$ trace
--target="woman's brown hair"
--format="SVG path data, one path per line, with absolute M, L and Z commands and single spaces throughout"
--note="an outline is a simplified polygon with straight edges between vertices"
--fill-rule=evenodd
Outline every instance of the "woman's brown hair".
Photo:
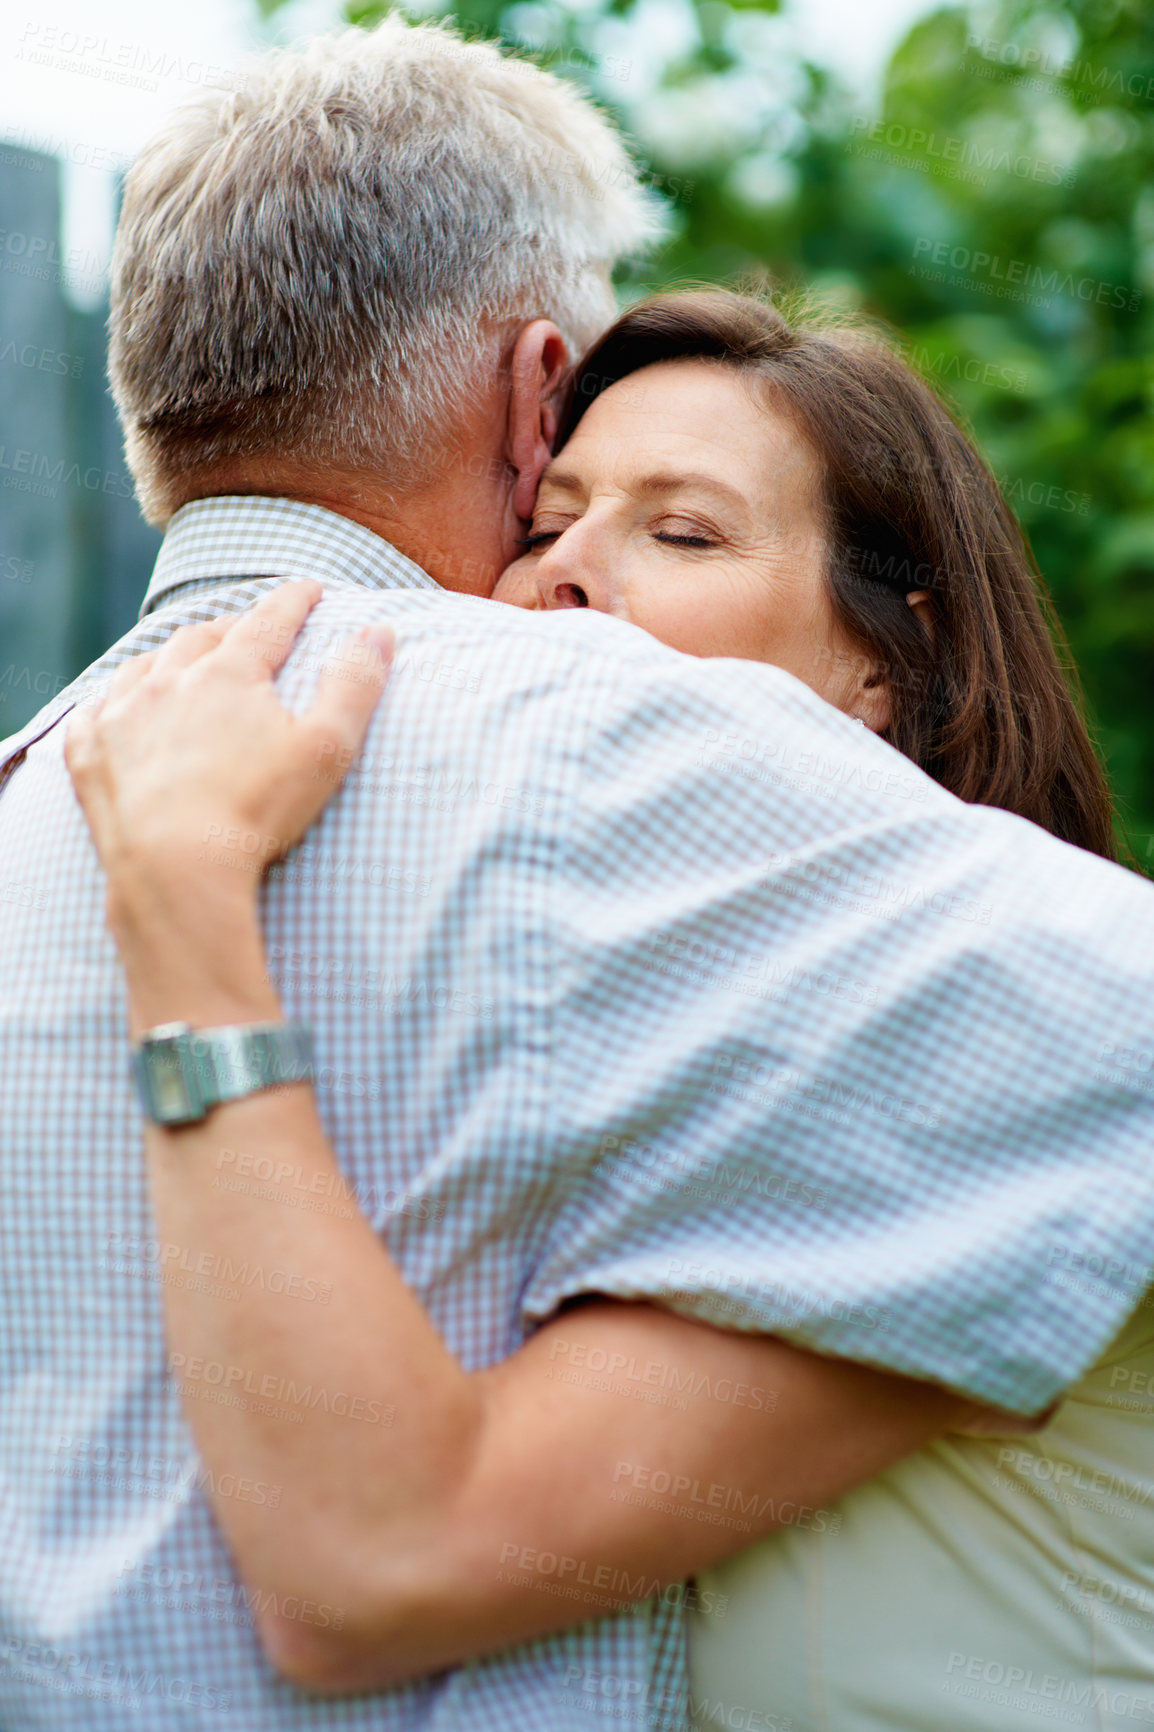
M 562 444 L 600 391 L 647 366 L 675 359 L 716 359 L 767 386 L 771 405 L 790 414 L 818 456 L 824 478 L 829 590 L 837 619 L 891 689 L 891 718 L 883 736 L 963 801 L 1001 806 L 1094 853 L 1116 859 L 1110 791 L 1086 728 L 1069 654 L 1029 547 L 986 463 L 940 398 L 879 336 L 865 328 L 789 318 L 772 302 L 711 288 L 658 295 L 633 305 L 588 351 L 575 369 L 559 432 Z M 905 596 L 928 590 L 933 628 L 922 625 Z

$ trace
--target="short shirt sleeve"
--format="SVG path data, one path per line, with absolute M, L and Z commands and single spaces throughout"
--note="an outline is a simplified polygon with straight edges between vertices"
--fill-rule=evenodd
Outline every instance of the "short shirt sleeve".
M 585 1293 L 652 1301 L 723 1328 L 776 1333 L 812 1349 L 937 1382 L 1018 1413 L 1038 1412 L 1079 1376 L 1121 1326 L 1151 1279 L 1154 1253 L 1154 886 L 1141 877 L 1061 843 L 1021 818 L 955 800 L 897 753 L 780 671 L 737 661 L 684 662 L 603 690 L 555 880 L 552 921 L 559 962 L 549 1123 L 568 1189 L 523 1300 L 529 1326 Z

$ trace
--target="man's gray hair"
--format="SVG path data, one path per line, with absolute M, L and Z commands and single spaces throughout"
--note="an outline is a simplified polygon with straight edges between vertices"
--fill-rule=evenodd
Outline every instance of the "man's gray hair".
M 312 468 L 370 469 L 389 488 L 427 481 L 430 451 L 446 441 L 469 400 L 491 386 L 511 331 L 537 315 L 554 319 L 577 354 L 614 315 L 609 267 L 657 233 L 655 213 L 618 136 L 592 102 L 544 70 L 437 25 L 409 26 L 394 15 L 373 31 L 347 30 L 267 57 L 239 91 L 215 92 L 176 112 L 128 176 L 113 262 L 110 375 L 144 512 L 159 523 L 196 491 L 196 478 L 282 458 Z

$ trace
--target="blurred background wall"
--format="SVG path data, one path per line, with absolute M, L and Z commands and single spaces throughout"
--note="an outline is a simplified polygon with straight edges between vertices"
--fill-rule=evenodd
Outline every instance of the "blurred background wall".
M 794 6 L 714 0 L 466 0 L 454 9 L 416 0 L 411 17 L 452 16 L 467 33 L 499 38 L 577 81 L 616 115 L 672 225 L 666 246 L 620 272 L 621 299 L 699 278 L 801 286 L 895 326 L 910 358 L 971 423 L 1033 545 L 1068 638 L 1130 840 L 1146 869 L 1154 868 L 1154 15 L 1150 0 L 1003 0 L 933 9 L 918 0 L 800 0 Z M 119 176 L 162 112 L 206 85 L 243 79 L 245 51 L 342 21 L 371 25 L 386 9 L 375 0 L 206 1 L 197 16 L 159 17 L 147 0 L 108 0 L 95 27 L 80 0 L 17 0 L 6 34 L 0 152 L 0 736 L 15 729 L 134 620 L 158 541 L 136 514 L 103 375 L 107 258 Z

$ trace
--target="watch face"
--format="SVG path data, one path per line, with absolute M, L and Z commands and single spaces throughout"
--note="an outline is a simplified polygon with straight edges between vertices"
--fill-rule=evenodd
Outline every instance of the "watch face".
M 155 1117 L 163 1123 L 190 1117 L 192 1104 L 189 1095 L 184 1068 L 176 1044 L 155 1045 L 150 1051 L 148 1060 L 149 1086 Z
M 146 1114 L 155 1122 L 166 1125 L 196 1122 L 204 1116 L 204 1100 L 195 1064 L 188 1053 L 188 1030 L 182 1025 L 173 1025 L 171 1029 L 162 1029 L 147 1037 L 134 1053 L 134 1065 Z

